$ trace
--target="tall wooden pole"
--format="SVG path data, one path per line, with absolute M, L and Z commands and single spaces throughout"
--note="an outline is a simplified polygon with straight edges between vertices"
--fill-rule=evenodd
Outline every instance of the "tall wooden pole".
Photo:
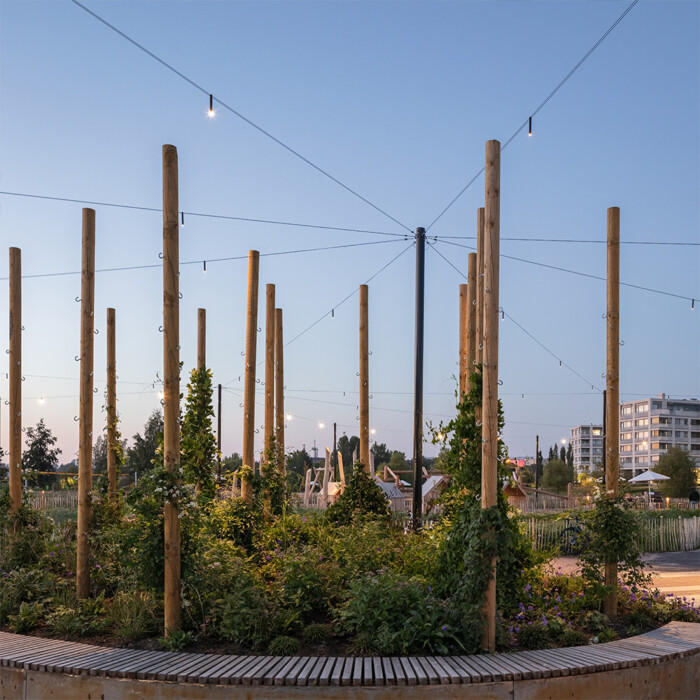
M 12 246 L 9 251 L 9 387 L 9 490 L 12 512 L 16 511 L 21 507 L 22 411 L 22 391 L 21 387 L 22 365 L 22 343 L 21 339 L 22 327 L 21 286 L 21 249 Z
M 360 460 L 365 470 L 369 471 L 370 465 L 369 422 L 369 352 L 368 329 L 368 285 L 364 284 L 359 286 L 359 328 L 360 376 L 359 389 L 360 445 Z
M 276 427 L 276 452 L 279 473 L 286 475 L 285 444 L 285 435 L 284 382 L 284 362 L 283 339 L 283 310 L 280 308 L 275 308 L 275 379 Z
M 476 271 L 477 282 L 476 289 L 476 318 L 475 322 L 476 326 L 476 345 L 475 350 L 477 363 L 481 364 L 483 360 L 483 342 L 484 324 L 483 317 L 484 295 L 484 241 L 485 219 L 485 208 L 479 208 L 477 214 L 477 238 Z
M 617 497 L 619 493 L 619 316 L 620 310 L 619 301 L 620 229 L 620 207 L 612 207 L 607 210 L 607 309 L 606 318 L 607 322 L 606 385 L 606 447 L 607 451 L 605 463 L 606 489 L 609 494 Z M 612 593 L 606 596 L 604 603 L 605 613 L 612 619 L 617 616 L 617 561 L 605 565 L 605 584 L 612 587 Z
M 264 449 L 265 459 L 267 459 L 267 453 L 273 448 L 275 440 L 275 329 L 276 322 L 275 317 L 275 284 L 266 284 L 266 340 L 265 363 L 265 392 Z
M 94 285 L 95 263 L 95 211 L 85 207 L 82 211 L 82 254 L 81 277 L 80 390 L 78 492 L 76 589 L 78 599 L 87 598 L 90 592 L 90 543 L 89 539 L 92 514 L 92 435 L 94 348 Z
M 481 501 L 483 509 L 497 507 L 498 455 L 498 341 L 500 214 L 500 141 L 491 140 L 486 142 L 485 193 L 484 270 L 483 351 L 482 434 L 482 488 Z M 491 561 L 492 576 L 486 593 L 485 616 L 485 629 L 481 645 L 489 651 L 495 651 L 496 597 L 496 558 Z M 488 532 L 485 537 L 495 537 L 495 532 Z
M 250 250 L 248 260 L 247 315 L 244 384 L 244 412 L 243 453 L 242 457 L 243 465 L 255 471 L 254 449 L 255 389 L 256 367 L 258 293 L 259 265 L 259 252 L 255 250 Z M 242 498 L 248 503 L 252 502 L 253 495 L 252 484 L 248 479 L 242 479 Z
M 222 385 L 218 383 L 217 390 L 218 395 L 217 408 L 217 473 L 219 480 L 221 477 L 221 470 L 222 452 L 221 454 L 222 444 L 221 428 L 222 422 Z
M 467 292 L 467 338 L 466 361 L 466 391 L 470 391 L 469 378 L 474 370 L 474 364 L 476 357 L 476 318 L 477 314 L 476 301 L 476 253 L 468 253 Z
M 458 325 L 459 331 L 458 345 L 459 349 L 459 401 L 460 403 L 466 390 L 467 374 L 467 316 L 469 311 L 468 306 L 468 284 L 459 284 L 459 321 Z
M 206 309 L 200 308 L 199 307 L 197 317 L 198 321 L 197 328 L 197 369 L 201 370 L 206 368 Z
M 116 331 L 115 308 L 107 308 L 107 404 L 106 408 L 107 414 L 107 470 L 109 499 L 115 499 L 117 492 L 117 435 L 116 384 Z
M 414 387 L 413 463 L 412 526 L 415 532 L 421 531 L 422 523 L 422 480 L 423 458 L 423 385 L 424 341 L 424 291 L 425 269 L 425 231 L 424 227 L 418 227 L 415 234 L 416 246 L 415 308 Z
M 180 438 L 179 417 L 180 413 L 179 352 L 179 232 L 178 156 L 176 146 L 164 145 L 162 149 L 163 171 L 163 329 L 164 351 L 164 468 L 170 472 L 180 472 Z M 179 630 L 181 625 L 180 582 L 181 553 L 178 503 L 168 500 L 164 505 L 165 568 L 164 573 L 164 624 L 166 637 Z

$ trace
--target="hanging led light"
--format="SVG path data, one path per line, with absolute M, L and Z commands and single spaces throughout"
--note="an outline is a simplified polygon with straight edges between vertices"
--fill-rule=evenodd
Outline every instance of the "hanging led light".
M 182 212 L 181 213 L 181 226 L 184 227 L 185 225 L 184 215 L 184 211 Z
M 211 120 L 215 117 L 216 113 L 213 107 L 213 96 L 211 93 L 209 96 L 209 105 L 208 116 Z
M 530 115 L 528 123 L 528 136 L 531 137 L 532 135 L 532 118 Z
M 203 273 L 206 273 L 207 271 L 206 260 L 203 260 Z
M 325 423 L 321 421 L 318 423 L 318 427 L 322 429 L 325 427 Z
M 293 416 L 292 415 L 292 414 L 287 413 L 286 415 L 286 419 L 287 421 L 291 421 Z

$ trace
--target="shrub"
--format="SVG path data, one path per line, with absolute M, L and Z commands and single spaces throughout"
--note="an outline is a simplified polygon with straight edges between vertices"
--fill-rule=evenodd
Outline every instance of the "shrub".
M 550 635 L 546 625 L 543 622 L 537 621 L 519 626 L 519 630 L 516 634 L 518 645 L 524 649 L 540 649 L 548 647 Z
M 167 651 L 180 651 L 191 645 L 194 641 L 194 635 L 189 631 L 178 630 L 165 637 L 158 638 L 158 642 L 163 649 Z
M 109 625 L 116 636 L 122 639 L 133 640 L 140 639 L 148 636 L 156 631 L 158 627 L 158 620 L 156 616 L 158 608 L 157 602 L 149 592 L 141 591 L 134 591 L 126 592 L 122 591 L 116 594 L 109 609 Z
M 586 634 L 581 631 L 568 627 L 570 628 L 565 629 L 561 639 L 561 645 L 565 647 L 576 646 L 583 646 L 588 644 L 588 638 Z
M 23 602 L 34 602 L 42 599 L 46 594 L 51 584 L 51 579 L 45 572 L 33 570 L 21 569 L 2 574 L 3 578 L 0 588 L 0 624 L 5 623 L 13 613 L 17 611 Z
M 20 604 L 17 614 L 9 616 L 10 628 L 15 632 L 21 634 L 25 634 L 33 629 L 38 623 L 43 614 L 43 605 L 39 602 L 25 602 Z
M 213 501 L 208 508 L 208 525 L 215 536 L 225 539 L 241 547 L 250 549 L 253 542 L 254 533 L 260 524 L 260 513 L 241 498 L 233 498 Z
M 300 645 L 298 640 L 293 637 L 287 636 L 276 636 L 270 643 L 268 647 L 268 654 L 275 656 L 290 656 L 298 653 Z
M 387 520 L 390 516 L 390 510 L 388 501 L 382 490 L 369 474 L 362 464 L 357 462 L 343 492 L 333 504 L 325 511 L 329 521 L 340 525 L 346 525 L 358 518 L 365 516 Z
M 302 638 L 307 644 L 318 645 L 327 644 L 333 636 L 333 631 L 331 626 L 327 624 L 315 623 L 306 626 L 302 632 Z

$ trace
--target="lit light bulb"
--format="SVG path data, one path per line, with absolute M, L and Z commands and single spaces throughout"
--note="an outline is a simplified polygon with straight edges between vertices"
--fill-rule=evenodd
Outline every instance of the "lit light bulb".
M 372 428 L 370 431 L 371 434 L 374 435 L 376 434 L 376 429 Z
M 438 440 L 442 441 L 444 438 L 444 434 L 440 432 L 437 435 Z
M 286 413 L 286 419 L 287 421 L 291 421 L 292 419 L 292 415 L 288 413 L 287 415 Z
M 209 109 L 207 114 L 210 119 L 214 118 L 216 114 L 216 112 L 213 107 L 213 95 L 209 94 Z
M 39 404 L 42 404 L 42 406 L 45 402 L 45 400 L 42 396 L 39 400 Z
M 158 395 L 159 399 L 164 399 L 164 392 L 159 392 Z
M 318 425 L 319 428 L 323 429 L 325 427 L 325 423 L 323 422 L 319 422 Z

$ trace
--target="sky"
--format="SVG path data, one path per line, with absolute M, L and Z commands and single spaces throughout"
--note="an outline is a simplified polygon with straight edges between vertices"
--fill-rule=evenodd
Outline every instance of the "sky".
M 484 199 L 484 144 L 491 138 L 507 143 L 631 3 L 627 0 L 588 2 L 357 2 L 123 2 L 86 0 L 83 4 L 201 87 L 194 87 L 70 1 L 0 1 L 0 242 L 23 250 L 23 426 L 46 420 L 68 462 L 78 450 L 80 275 L 80 265 L 81 203 L 19 196 L 34 195 L 159 209 L 162 201 L 161 146 L 178 147 L 180 207 L 185 212 L 330 227 L 324 229 L 188 215 L 180 232 L 182 388 L 196 361 L 196 309 L 207 308 L 207 363 L 222 386 L 222 447 L 225 455 L 242 449 L 247 251 L 261 251 L 258 359 L 264 354 L 264 284 L 273 282 L 284 317 L 287 450 L 332 447 L 332 423 L 348 435 L 359 434 L 359 285 L 369 280 L 370 422 L 374 440 L 412 456 L 415 249 L 412 231 L 426 227 L 425 420 L 435 425 L 454 416 L 458 349 L 458 289 L 475 246 L 476 214 Z M 621 315 L 621 401 L 659 394 L 700 399 L 700 9 L 696 1 L 640 0 L 533 118 L 533 135 L 522 129 L 502 151 L 500 301 L 507 318 L 500 324 L 499 376 L 506 423 L 503 436 L 512 456 L 534 456 L 536 435 L 542 448 L 569 437 L 570 427 L 602 420 L 605 361 L 605 281 L 607 207 L 621 207 L 621 282 Z M 121 433 L 130 440 L 160 403 L 158 379 L 162 376 L 162 218 L 160 212 L 96 205 L 96 268 L 96 274 L 94 439 L 105 425 L 106 307 L 116 308 L 118 396 Z M 0 352 L 0 445 L 8 445 L 7 355 Z M 8 309 L 8 253 L 0 253 L 0 309 Z M 263 439 L 263 386 L 257 385 L 256 453 Z M 207 119 L 208 93 L 214 94 L 216 117 Z M 424 454 L 435 455 L 439 446 L 427 443 Z M 10 346 L 5 323 L 0 348 Z

